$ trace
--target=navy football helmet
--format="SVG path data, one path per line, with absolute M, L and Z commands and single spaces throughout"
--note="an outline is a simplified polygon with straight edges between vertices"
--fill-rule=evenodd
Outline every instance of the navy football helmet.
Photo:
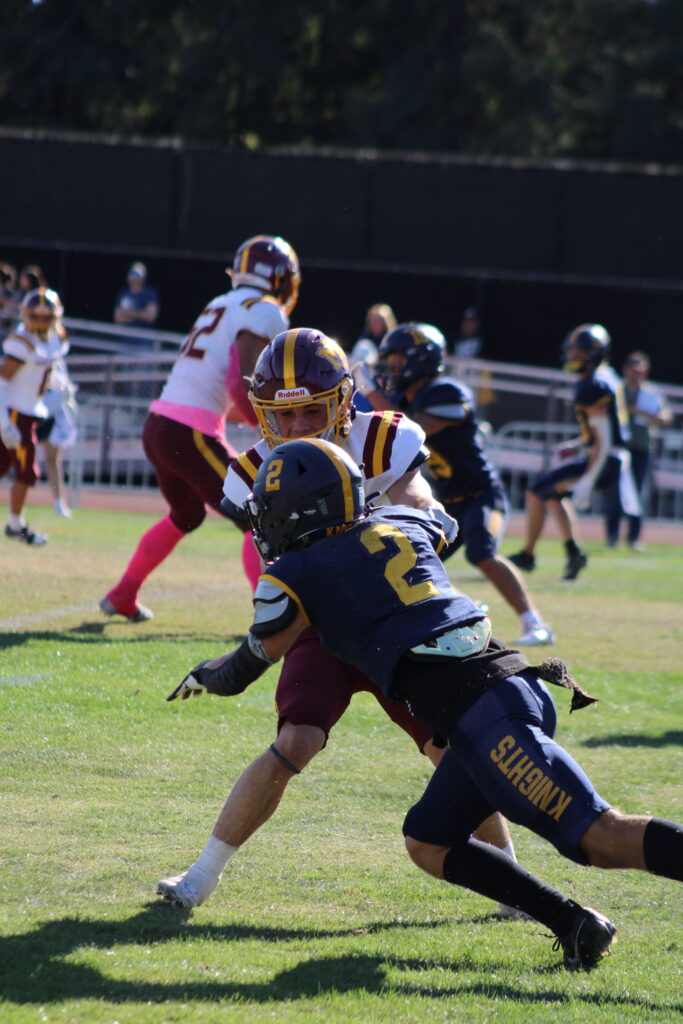
M 364 513 L 364 486 L 361 471 L 350 456 L 336 445 L 319 439 L 291 440 L 275 448 L 262 463 L 254 481 L 253 491 L 246 503 L 247 515 L 257 548 L 266 562 L 271 562 L 288 551 L 304 547 L 361 519 Z
M 298 256 L 292 246 L 279 236 L 258 235 L 248 239 L 240 245 L 235 254 L 232 268 L 227 271 L 231 277 L 234 286 L 249 285 L 263 289 L 280 303 L 289 315 L 296 305 L 301 278 Z
M 404 391 L 409 384 L 421 378 L 433 378 L 443 370 L 443 359 L 446 348 L 445 339 L 441 331 L 433 325 L 415 322 L 407 322 L 399 325 L 385 334 L 379 346 L 380 371 L 378 375 L 384 391 Z M 395 353 L 405 355 L 406 360 L 399 372 L 389 372 L 387 363 L 388 357 Z
M 611 337 L 602 325 L 586 323 L 578 326 L 568 333 L 562 345 L 561 356 L 564 369 L 568 372 L 575 373 L 589 372 L 597 367 L 608 357 L 611 344 Z
M 324 426 L 314 435 L 341 444 L 351 430 L 351 401 L 353 382 L 346 354 L 337 343 L 318 330 L 307 328 L 297 328 L 280 333 L 262 351 L 257 361 L 252 378 L 249 393 L 263 435 L 271 448 L 286 441 L 277 420 L 277 412 L 313 405 L 325 406 L 326 411 Z

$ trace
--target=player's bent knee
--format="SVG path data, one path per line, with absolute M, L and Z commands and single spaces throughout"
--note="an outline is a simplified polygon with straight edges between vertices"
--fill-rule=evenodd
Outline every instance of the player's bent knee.
M 613 809 L 609 809 L 599 815 L 582 836 L 579 845 L 591 866 L 603 869 L 611 869 L 635 866 L 633 855 L 629 848 L 633 841 L 630 825 L 632 819 Z
M 423 842 L 406 834 L 405 839 L 406 849 L 411 859 L 420 869 L 437 878 L 443 878 L 443 860 L 449 848 Z
M 285 722 L 280 729 L 275 745 L 278 752 L 300 771 L 315 757 L 325 745 L 326 737 L 324 731 L 317 726 L 301 725 Z
M 205 510 L 200 514 L 180 517 L 172 511 L 169 517 L 174 526 L 184 534 L 188 534 L 194 531 L 200 527 L 206 518 L 206 512 Z

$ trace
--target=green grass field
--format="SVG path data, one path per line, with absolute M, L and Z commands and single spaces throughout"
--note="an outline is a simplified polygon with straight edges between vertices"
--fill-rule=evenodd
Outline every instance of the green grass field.
M 34 509 L 30 523 L 52 535 L 48 547 L 33 550 L 2 540 L 0 689 L 2 750 L 0 965 L 3 1024 L 43 1021 L 150 1024 L 160 1022 L 443 1022 L 673 1022 L 683 1014 L 683 891 L 679 884 L 634 873 L 608 873 L 577 867 L 524 829 L 512 829 L 521 862 L 572 897 L 607 913 L 620 928 L 613 954 L 594 973 L 568 974 L 541 925 L 497 919 L 489 902 L 429 878 L 412 865 L 402 847 L 401 819 L 428 779 L 429 765 L 365 694 L 356 699 L 325 750 L 289 788 L 279 812 L 231 861 L 219 890 L 192 914 L 167 906 L 153 895 L 156 879 L 185 868 L 202 847 L 233 780 L 273 739 L 275 669 L 238 698 L 166 703 L 164 698 L 196 661 L 221 653 L 249 627 L 250 593 L 241 573 L 238 535 L 215 518 L 183 543 L 149 582 L 143 594 L 157 618 L 140 626 L 101 618 L 96 601 L 117 579 L 149 516 L 81 510 L 71 522 L 55 519 L 48 509 Z M 541 544 L 539 569 L 529 579 L 538 604 L 558 632 L 557 652 L 601 703 L 569 717 L 567 693 L 557 690 L 558 736 L 586 768 L 600 792 L 622 809 L 683 820 L 683 674 L 680 663 L 683 628 L 683 551 L 654 545 L 640 555 L 588 545 L 592 565 L 574 585 L 559 583 L 563 555 L 557 541 Z M 448 564 L 456 584 L 490 605 L 496 635 L 511 642 L 518 633 L 517 619 L 460 555 Z

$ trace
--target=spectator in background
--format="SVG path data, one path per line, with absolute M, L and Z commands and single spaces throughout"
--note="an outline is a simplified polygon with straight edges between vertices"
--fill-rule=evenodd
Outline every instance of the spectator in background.
M 138 328 L 148 329 L 154 327 L 158 319 L 160 310 L 158 293 L 155 288 L 147 284 L 147 269 L 144 263 L 137 261 L 130 266 L 127 275 L 127 287 L 119 292 L 116 297 L 113 317 L 116 324 Z M 130 339 L 142 347 L 150 347 L 148 340 L 143 337 Z
M 379 348 L 380 343 L 386 332 L 394 328 L 398 324 L 391 305 L 384 303 L 378 303 L 371 306 L 367 311 L 363 330 L 356 342 L 349 355 L 349 360 L 352 366 L 355 361 L 370 362 L 366 357 L 370 346 L 374 346 L 375 352 L 374 362 L 378 361 L 376 353 Z
M 0 338 L 4 337 L 11 329 L 18 318 L 17 287 L 17 273 L 15 267 L 6 262 L 0 262 Z
M 38 289 L 48 289 L 47 281 L 41 267 L 36 264 L 28 264 L 21 268 L 18 277 L 16 295 L 15 299 L 16 303 L 16 320 L 21 316 L 21 305 L 26 295 Z
M 377 363 L 379 346 L 384 335 L 397 325 L 396 317 L 391 306 L 386 303 L 378 303 L 371 306 L 367 311 L 363 330 L 349 354 L 349 363 L 354 376 L 365 369 L 372 374 Z M 359 411 L 368 412 L 372 411 L 371 404 L 361 391 L 357 390 L 354 396 L 354 404 Z
M 481 325 L 478 311 L 473 305 L 465 309 L 461 318 L 459 335 L 449 347 L 449 353 L 458 358 L 480 358 L 484 345 L 484 340 L 481 334 Z
M 663 397 L 656 388 L 646 382 L 650 369 L 650 358 L 644 351 L 634 351 L 626 359 L 622 367 L 624 395 L 629 416 L 631 438 L 628 447 L 631 454 L 631 470 L 642 505 L 643 492 L 651 464 L 652 438 L 652 428 L 668 425 L 672 419 L 671 411 Z M 608 496 L 605 524 L 608 547 L 614 547 L 618 544 L 621 520 L 625 516 L 617 487 L 612 487 Z M 627 515 L 628 524 L 627 543 L 634 550 L 641 550 L 640 540 L 643 519 L 642 515 Z

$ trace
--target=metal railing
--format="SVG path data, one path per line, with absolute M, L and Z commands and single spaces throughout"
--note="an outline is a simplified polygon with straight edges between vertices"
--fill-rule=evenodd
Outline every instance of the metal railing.
M 130 330 L 113 325 L 70 320 L 68 324 L 72 349 L 68 359 L 69 372 L 77 386 L 79 441 L 64 454 L 72 492 L 87 484 L 111 487 L 149 489 L 155 486 L 154 474 L 142 451 L 141 432 L 150 402 L 159 394 L 184 336 L 167 332 L 148 331 L 151 348 L 132 348 L 127 339 Z M 504 480 L 513 510 L 523 509 L 526 485 L 532 476 L 550 466 L 557 445 L 578 433 L 572 406 L 572 380 L 561 370 L 481 360 L 448 359 L 446 371 L 472 388 L 477 398 L 479 416 L 484 422 L 488 449 Z M 683 519 L 683 431 L 677 426 L 659 432 L 656 437 L 654 470 L 646 497 L 649 516 L 665 519 Z M 228 424 L 227 439 L 239 452 L 252 445 L 259 435 L 246 425 Z M 683 417 L 683 386 L 657 384 L 671 406 L 677 425 Z

